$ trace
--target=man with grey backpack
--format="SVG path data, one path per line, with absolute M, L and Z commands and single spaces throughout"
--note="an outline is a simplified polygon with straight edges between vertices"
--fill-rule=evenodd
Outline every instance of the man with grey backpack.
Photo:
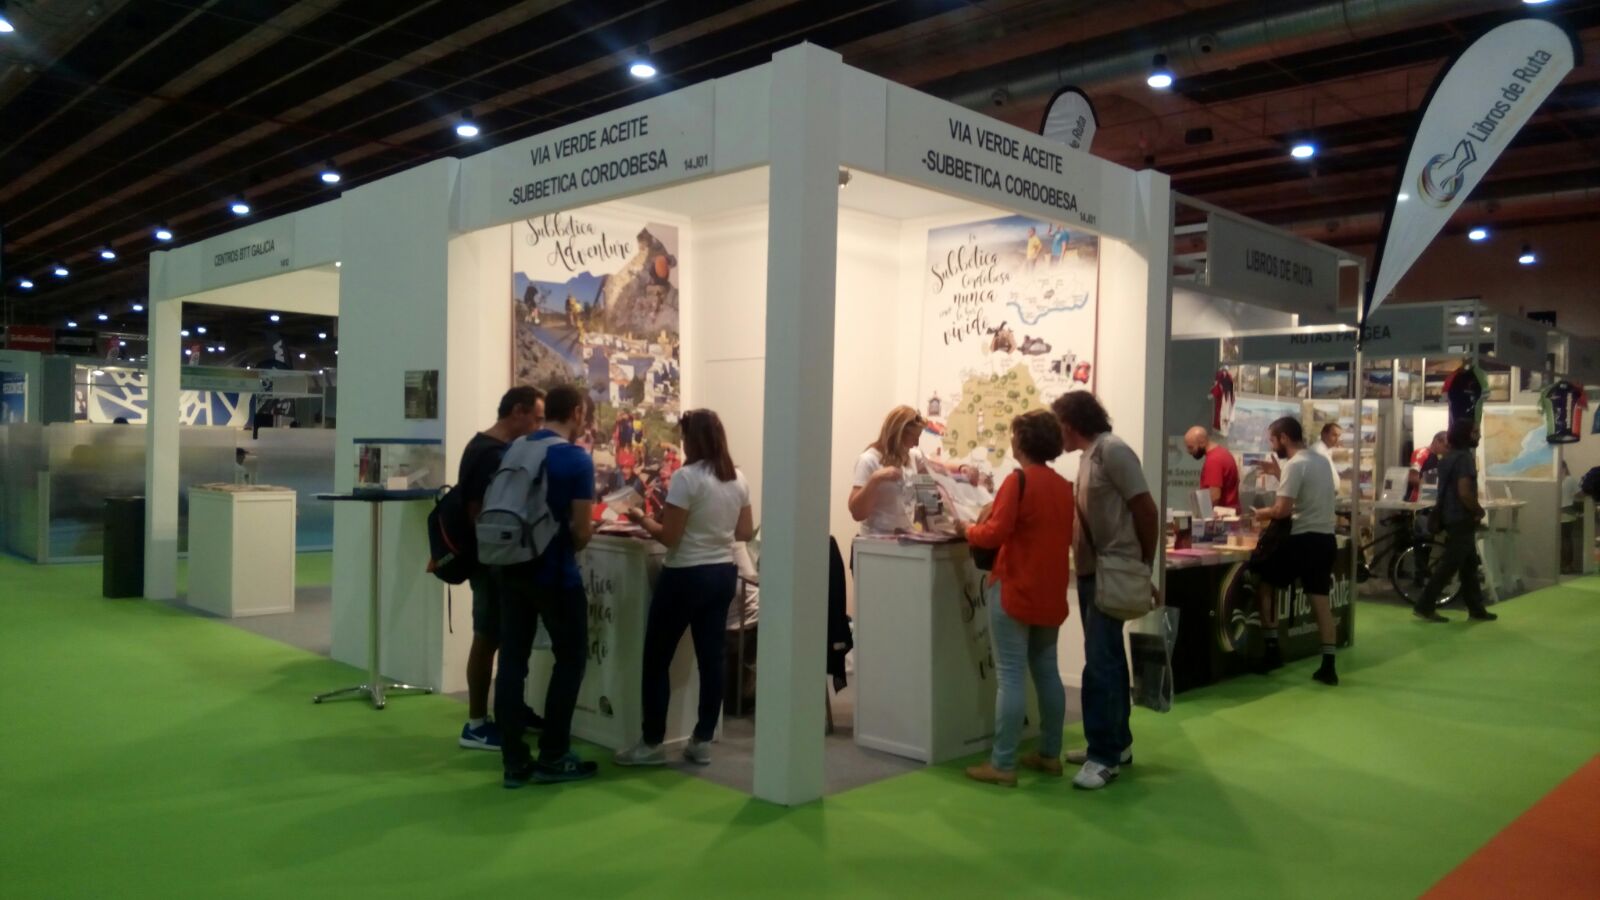
M 485 494 L 476 529 L 480 562 L 494 567 L 501 582 L 501 663 L 495 685 L 495 716 L 500 726 L 505 788 L 518 788 L 530 783 L 556 783 L 585 780 L 597 774 L 596 763 L 583 760 L 571 751 L 571 723 L 588 656 L 587 599 L 576 556 L 593 537 L 594 465 L 588 453 L 572 442 L 586 428 L 590 405 L 580 388 L 564 385 L 551 390 L 545 400 L 545 428 L 511 443 Z M 525 740 L 525 688 L 534 636 L 539 618 L 543 619 L 555 655 L 536 760 Z
M 1078 513 L 1072 554 L 1078 576 L 1080 614 L 1085 640 L 1085 664 L 1081 692 L 1086 749 L 1067 751 L 1067 762 L 1083 765 L 1072 781 L 1075 787 L 1087 790 L 1101 789 L 1118 777 L 1122 766 L 1132 764 L 1130 676 L 1123 634 L 1124 623 L 1150 612 L 1156 597 L 1150 574 L 1160 539 L 1160 518 L 1134 450 L 1112 433 L 1109 415 L 1089 391 L 1071 391 L 1057 398 L 1052 405 L 1067 451 L 1082 451 L 1074 494 Z

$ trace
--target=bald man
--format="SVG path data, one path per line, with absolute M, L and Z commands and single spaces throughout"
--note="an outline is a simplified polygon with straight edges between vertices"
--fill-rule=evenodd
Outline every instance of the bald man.
M 1202 426 L 1194 426 L 1185 435 L 1184 442 L 1187 450 L 1194 458 L 1203 462 L 1199 484 L 1202 489 L 1209 489 L 1213 505 L 1239 509 L 1239 473 L 1237 464 L 1231 452 L 1212 441 L 1208 430 Z

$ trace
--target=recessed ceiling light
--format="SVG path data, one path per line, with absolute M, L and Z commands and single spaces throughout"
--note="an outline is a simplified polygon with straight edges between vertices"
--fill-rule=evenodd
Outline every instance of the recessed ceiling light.
M 1293 158 L 1300 160 L 1306 160 L 1315 156 L 1317 149 L 1315 145 L 1308 141 L 1301 141 L 1292 146 L 1290 154 Z
M 203 326 L 197 326 L 195 330 L 197 334 L 203 334 L 207 333 L 207 327 L 202 325 Z
M 323 340 L 327 340 L 327 332 L 318 332 L 318 338 Z
M 137 312 L 143 312 L 145 308 L 143 304 L 135 303 L 131 306 L 132 311 Z
M 1152 68 L 1147 77 L 1147 85 L 1153 89 L 1162 90 L 1170 88 L 1174 82 L 1174 77 L 1167 63 L 1167 57 L 1163 54 L 1157 54 L 1152 61 Z
M 187 329 L 182 329 L 179 334 L 183 337 L 189 337 L 192 333 Z
M 169 242 L 174 238 L 173 232 L 165 225 L 159 225 L 154 231 L 154 236 L 158 241 Z
M 102 259 L 109 261 L 117 259 L 117 255 L 113 248 L 109 245 L 105 245 L 100 249 L 99 254 Z
M 1467 235 L 1470 240 L 1476 242 L 1485 240 L 1489 235 L 1488 229 L 1481 227 L 1477 227 L 1470 230 Z
M 73 320 L 67 320 L 66 327 L 70 329 L 74 329 L 78 327 L 78 323 Z
M 274 313 L 269 315 L 269 320 L 275 323 L 280 321 L 280 317 L 279 314 Z
M 103 322 L 109 320 L 109 314 L 102 312 L 97 314 L 97 320 Z

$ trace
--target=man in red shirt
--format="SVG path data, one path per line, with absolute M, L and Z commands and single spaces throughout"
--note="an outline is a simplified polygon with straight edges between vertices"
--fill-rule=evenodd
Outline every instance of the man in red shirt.
M 1424 482 L 1432 485 L 1437 483 L 1437 473 L 1439 465 L 1449 450 L 1446 431 L 1441 431 L 1436 434 L 1428 447 L 1418 449 L 1412 456 L 1406 499 L 1412 502 L 1419 501 L 1420 490 Z
M 1186 433 L 1184 440 L 1186 448 L 1195 459 L 1203 461 L 1199 484 L 1201 488 L 1209 489 L 1213 505 L 1235 509 L 1239 509 L 1239 472 L 1237 463 L 1230 451 L 1212 441 L 1208 430 L 1202 426 L 1195 426 Z

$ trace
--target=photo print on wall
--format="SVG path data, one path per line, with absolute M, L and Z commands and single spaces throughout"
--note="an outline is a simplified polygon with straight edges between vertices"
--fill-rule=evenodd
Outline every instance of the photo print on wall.
M 921 443 L 925 454 L 974 486 L 992 491 L 1000 476 L 1014 467 L 1009 430 L 1011 419 L 1024 411 L 1043 408 L 1067 390 L 1093 390 L 1098 302 L 1099 245 L 1097 236 L 1024 216 L 1016 215 L 929 230 L 919 402 L 928 424 Z
M 675 428 L 680 410 L 680 294 L 678 229 L 601 206 L 530 219 L 515 226 L 512 254 L 512 383 L 548 388 L 561 383 L 581 383 L 596 405 L 594 425 L 580 440 L 594 455 L 600 497 L 632 487 L 653 511 L 664 501 L 666 484 L 681 463 Z

